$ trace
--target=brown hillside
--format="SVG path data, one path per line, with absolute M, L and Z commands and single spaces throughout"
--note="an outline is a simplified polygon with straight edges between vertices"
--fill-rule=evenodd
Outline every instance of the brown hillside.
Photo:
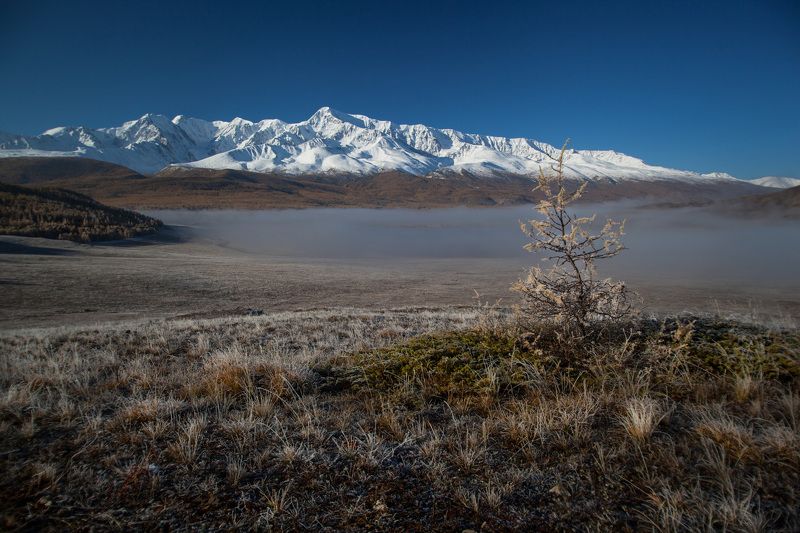
M 800 208 L 800 186 L 791 188 L 764 195 L 749 198 L 748 202 L 755 206 L 785 208 L 796 209 Z
M 533 179 L 516 176 L 489 179 L 459 174 L 445 174 L 421 177 L 399 172 L 390 172 L 360 177 L 321 175 L 295 176 L 234 170 L 221 170 L 169 167 L 153 176 L 143 176 L 123 167 L 102 162 L 75 158 L 0 158 L 0 181 L 11 183 L 42 183 L 77 191 L 110 205 L 133 208 L 232 208 L 255 209 L 321 207 L 407 207 L 418 208 L 464 206 L 492 206 L 528 203 L 537 199 Z M 707 204 L 718 200 L 763 192 L 764 188 L 746 183 L 688 183 L 668 181 L 616 181 L 607 179 L 591 183 L 584 197 L 584 201 L 608 201 L 621 199 L 646 198 L 671 204 Z
M 90 180 L 94 178 L 120 178 L 131 179 L 142 178 L 143 176 L 126 167 L 92 159 L 73 157 L 15 157 L 11 158 L 0 158 L 0 181 L 18 185 L 36 184 L 46 182 L 73 181 Z
M 728 205 L 722 206 L 725 211 L 747 216 L 775 216 L 793 218 L 800 218 L 800 186 L 787 189 L 780 190 L 766 194 L 745 196 Z

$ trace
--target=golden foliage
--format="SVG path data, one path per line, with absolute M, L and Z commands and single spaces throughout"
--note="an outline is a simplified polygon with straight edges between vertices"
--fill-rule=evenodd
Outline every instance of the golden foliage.
M 84 242 L 122 239 L 155 232 L 161 225 L 160 221 L 135 212 L 106 206 L 84 195 L 61 189 L 43 189 L 22 187 L 0 183 L 0 234 L 4 234 L 51 238 Z

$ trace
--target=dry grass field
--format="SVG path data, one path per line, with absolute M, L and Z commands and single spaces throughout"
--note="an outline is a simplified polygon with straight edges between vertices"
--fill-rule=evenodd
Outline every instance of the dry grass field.
M 800 526 L 800 338 L 798 332 L 711 319 L 648 320 L 622 325 L 574 353 L 568 366 L 546 330 L 537 337 L 519 337 L 509 316 L 487 309 L 370 311 L 342 309 L 333 311 L 290 312 L 243 318 L 141 322 L 91 328 L 77 327 L 7 331 L 0 336 L 0 511 L 4 530 L 118 529 L 433 530 L 645 530 L 796 531 Z

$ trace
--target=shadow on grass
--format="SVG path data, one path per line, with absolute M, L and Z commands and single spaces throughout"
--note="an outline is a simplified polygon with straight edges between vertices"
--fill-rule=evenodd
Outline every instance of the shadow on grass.
M 0 254 L 18 254 L 54 256 L 75 255 L 77 252 L 73 250 L 55 247 L 37 246 L 16 242 L 4 241 L 0 240 Z
M 191 241 L 193 237 L 193 232 L 191 228 L 183 226 L 163 226 L 157 233 L 125 239 L 95 242 L 91 246 L 104 247 L 132 248 L 164 244 L 177 244 Z

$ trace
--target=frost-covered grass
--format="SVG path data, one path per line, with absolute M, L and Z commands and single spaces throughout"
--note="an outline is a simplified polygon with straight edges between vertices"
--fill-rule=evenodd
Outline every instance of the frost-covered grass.
M 625 530 L 798 530 L 800 521 L 800 341 L 796 330 L 775 330 L 719 320 L 649 320 L 632 323 L 561 358 L 546 329 L 538 336 L 520 337 L 506 317 L 472 310 L 424 309 L 379 312 L 343 309 L 238 318 L 142 323 L 104 327 L 30 330 L 0 336 L 0 521 L 5 529 L 119 529 L 190 528 L 443 530 Z

